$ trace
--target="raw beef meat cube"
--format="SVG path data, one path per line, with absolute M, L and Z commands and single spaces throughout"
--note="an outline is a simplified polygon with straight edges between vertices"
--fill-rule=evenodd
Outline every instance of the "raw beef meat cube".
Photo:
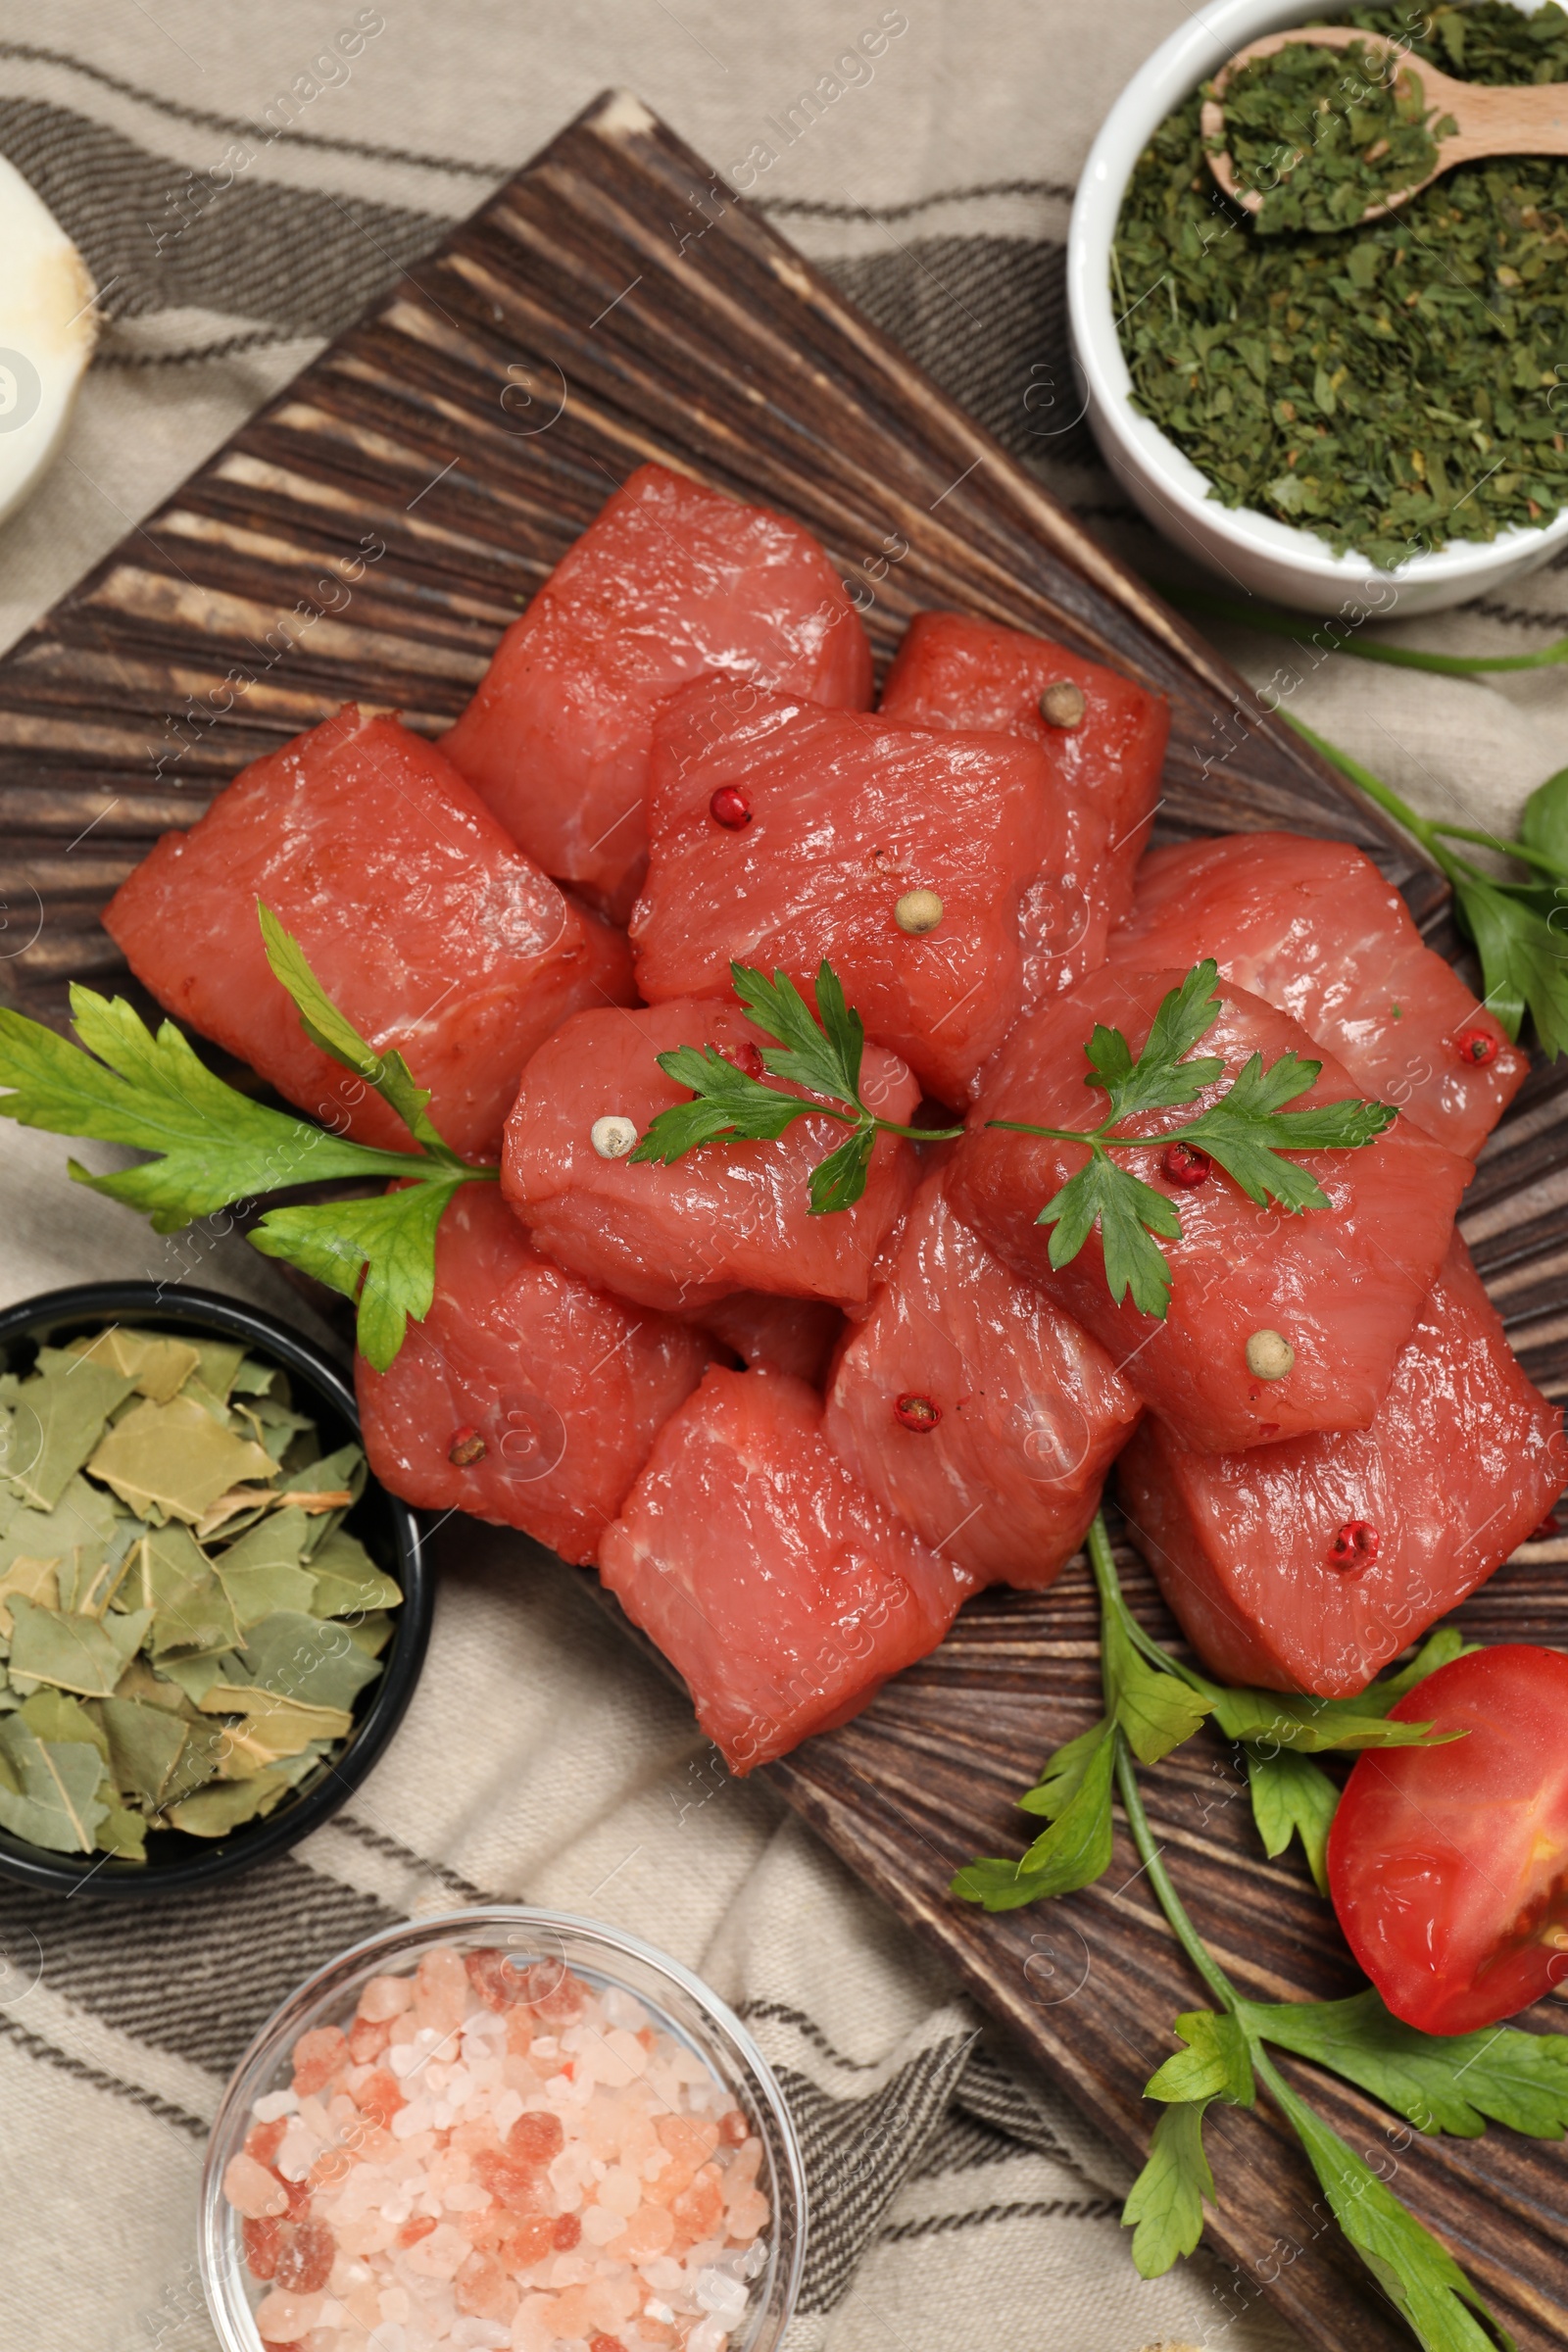
M 943 734 L 759 693 L 741 716 L 731 688 L 693 685 L 667 706 L 656 730 L 649 796 L 650 868 L 631 925 L 639 989 L 650 1002 L 725 990 L 732 960 L 786 972 L 808 992 L 823 957 L 830 961 L 870 1035 L 897 1051 L 940 1101 L 958 1102 L 1018 1013 L 1020 982 L 1019 902 L 1060 836 L 1038 749 L 994 736 Z M 902 927 L 895 910 L 914 893 L 937 894 L 940 920 L 919 933 Z
M 902 1231 L 898 1253 L 866 1318 L 849 1333 L 828 1391 L 826 1429 L 830 1443 L 875 1497 L 906 1520 L 920 1539 L 986 1581 L 1040 1588 L 1050 1585 L 1079 1545 L 1098 1505 L 1105 1472 L 1142 1410 L 1137 1396 L 1100 1346 L 1034 1284 L 1017 1278 L 953 1211 L 935 1171 L 926 1177 Z
M 762 1365 L 793 1374 L 819 1388 L 845 1324 L 841 1309 L 824 1300 L 787 1298 L 746 1291 L 717 1300 L 701 1311 L 701 1322 L 705 1328 L 752 1366 Z
M 1380 1668 L 1485 1581 L 1539 1524 L 1568 1481 L 1561 1415 L 1524 1375 L 1457 1234 L 1374 1419 L 1364 1432 L 1317 1435 L 1230 1454 L 1195 1452 L 1153 1415 L 1147 1417 L 1117 1468 L 1118 1491 L 1132 1531 L 1179 1620 L 1207 1664 L 1227 1681 L 1339 1698 L 1360 1691 Z
M 1423 944 L 1402 899 L 1364 855 L 1347 844 L 1264 831 L 1155 849 L 1139 868 L 1133 912 L 1110 939 L 1109 956 L 1146 970 L 1215 957 L 1222 975 L 1287 1012 L 1348 1070 L 1362 1094 L 1394 1103 L 1420 1129 L 1472 1159 L 1527 1075 L 1528 1059 L 1446 961 Z
M 687 1681 L 701 1725 L 739 1774 L 785 1753 L 808 1734 L 844 1722 L 868 1701 L 887 1678 L 937 1646 L 973 1581 L 917 1542 L 905 1524 L 867 1495 L 823 1439 L 821 1400 L 804 1382 L 768 1369 L 736 1372 L 715 1368 L 665 1426 L 599 1557 L 604 1583 Z
M 1124 676 L 1043 638 L 953 613 L 930 612 L 914 615 L 886 680 L 879 706 L 882 716 L 936 727 L 1010 734 L 1040 746 L 1048 761 L 1054 796 L 1065 820 L 1065 846 L 1058 863 L 1045 868 L 1025 904 L 1025 1005 L 1072 985 L 1104 959 L 1106 933 L 1131 904 L 1133 870 L 1148 842 L 1169 729 L 1169 705 Z M 1072 725 L 1054 724 L 1044 715 L 1041 699 L 1053 688 L 1077 689 L 1083 713 Z M 1065 716 L 1078 708 L 1069 692 Z
M 847 1304 L 866 1298 L 878 1249 L 912 1193 L 917 1173 L 913 1148 L 892 1136 L 878 1138 L 863 1198 L 847 1211 L 811 1215 L 808 1190 L 808 1171 L 844 1139 L 844 1127 L 825 1114 L 801 1118 L 777 1141 L 707 1144 L 669 1166 L 600 1154 L 592 1132 L 602 1119 L 629 1121 L 640 1136 L 659 1112 L 690 1096 L 659 1068 L 656 1056 L 682 1046 L 713 1046 L 760 1075 L 759 1050 L 770 1043 L 731 1002 L 687 999 L 641 1010 L 585 1013 L 564 1024 L 527 1065 L 506 1133 L 503 1188 L 542 1251 L 630 1299 L 667 1311 L 701 1310 L 731 1293 L 758 1289 Z M 880 1048 L 867 1048 L 866 1077 L 887 1116 L 907 1124 L 919 1091 L 902 1061 Z
M 947 1175 L 954 1204 L 1016 1272 L 1035 1279 L 1104 1346 L 1140 1396 L 1200 1450 L 1228 1450 L 1321 1430 L 1366 1428 L 1441 1264 L 1471 1165 L 1402 1119 L 1366 1148 L 1300 1155 L 1328 1197 L 1330 1207 L 1294 1214 L 1252 1203 L 1217 1165 L 1196 1189 L 1183 1189 L 1163 1174 L 1158 1135 L 1193 1119 L 1256 1050 L 1269 1067 L 1287 1051 L 1322 1062 L 1320 1077 L 1293 1109 L 1357 1097 L 1354 1081 L 1290 1018 L 1235 985 L 1220 983 L 1221 1014 L 1195 1054 L 1223 1059 L 1226 1076 L 1185 1108 L 1137 1115 L 1123 1126 L 1155 1139 L 1150 1150 L 1116 1154 L 1117 1163 L 1172 1200 L 1182 1222 L 1182 1239 L 1162 1243 L 1173 1276 L 1168 1315 L 1162 1322 L 1109 1297 L 1099 1231 L 1060 1271 L 1049 1265 L 1051 1228 L 1035 1222 L 1040 1210 L 1086 1161 L 1083 1147 L 985 1130 L 985 1120 L 1003 1117 L 1055 1127 L 1093 1127 L 1103 1114 L 1104 1096 L 1086 1087 L 1085 1048 L 1097 1021 L 1123 1030 L 1134 1053 L 1142 1051 L 1161 1000 L 1185 975 L 1110 966 L 1019 1024 L 992 1068 Z M 1249 1339 L 1279 1334 L 1295 1353 L 1284 1377 L 1257 1377 L 1248 1364 Z
M 645 465 L 613 495 L 504 637 L 483 681 L 442 746 L 524 850 L 551 874 L 583 885 L 619 916 L 628 909 L 647 851 L 643 808 L 653 719 L 662 698 L 689 679 L 715 671 L 829 704 L 863 709 L 871 702 L 871 653 L 860 621 L 824 551 L 806 529 L 765 508 L 747 506 L 656 465 Z
M 712 1350 L 701 1331 L 616 1298 L 538 1255 L 495 1185 L 461 1187 L 446 1209 L 437 1234 L 435 1300 L 423 1322 L 410 1321 L 402 1349 L 384 1375 L 357 1357 L 356 1380 L 369 1466 L 387 1488 L 420 1509 L 464 1512 L 520 1529 L 575 1564 L 591 1562 L 663 1423 L 695 1387 Z
M 308 1041 L 293 1004 L 267 965 L 255 903 L 261 898 L 297 937 L 321 986 L 375 1049 L 400 1051 L 431 1098 L 430 1116 L 447 1141 L 467 1157 L 495 1156 L 524 1061 L 566 1015 L 584 1006 L 634 1001 L 622 938 L 574 906 L 514 845 L 441 753 L 388 717 L 366 718 L 353 707 L 242 770 L 189 832 L 166 834 L 116 894 L 103 920 L 135 973 L 169 1010 L 248 1062 L 301 1109 L 368 1145 L 412 1150 L 408 1131 L 378 1096 Z

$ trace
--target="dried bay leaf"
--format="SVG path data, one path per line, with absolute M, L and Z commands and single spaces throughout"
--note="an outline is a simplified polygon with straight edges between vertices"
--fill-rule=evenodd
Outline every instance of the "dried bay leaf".
M 97 1546 L 106 1551 L 115 1539 L 121 1516 L 112 1497 L 78 1474 L 71 1479 L 54 1508 L 46 1512 L 28 1507 L 17 1511 L 0 1543 L 0 1577 L 19 1557 L 61 1559 L 75 1550 Z
M 149 1647 L 154 1658 L 172 1650 L 192 1654 L 216 1653 L 234 1647 L 240 1632 L 226 1595 L 208 1559 L 186 1527 L 172 1522 L 145 1536 L 138 1546 L 137 1569 L 127 1584 L 152 1613 Z
M 40 1689 L 22 1703 L 19 1716 L 41 1741 L 52 1742 L 87 1742 L 96 1747 L 105 1766 L 111 1761 L 108 1734 L 85 1704 L 59 1689 Z
M 105 1810 L 95 1830 L 95 1848 L 139 1863 L 146 1863 L 145 1843 L 148 1824 L 141 1813 L 122 1804 L 109 1777 L 104 1775 L 97 1795 Z
M 350 1710 L 358 1693 L 379 1671 L 350 1640 L 344 1627 L 298 1612 L 278 1611 L 262 1621 L 245 1636 L 244 1662 L 253 1682 L 279 1695 L 329 1708 Z
M 339 1530 L 322 1542 L 312 1555 L 311 1566 L 317 1580 L 317 1594 L 310 1608 L 315 1616 L 325 1618 L 385 1609 L 399 1604 L 404 1599 L 400 1587 L 376 1567 L 360 1540 Z
M 111 1767 L 119 1788 L 135 1793 L 152 1811 L 162 1808 L 187 1745 L 187 1726 L 182 1716 L 142 1700 L 118 1695 L 101 1702 Z
M 209 1418 L 222 1428 L 233 1430 L 236 1426 L 236 1418 L 223 1398 L 208 1388 L 198 1375 L 185 1382 L 180 1394 L 186 1398 L 199 1405 Z M 240 1428 L 239 1435 L 249 1435 L 248 1429 Z
M 172 1655 L 159 1660 L 159 1673 L 172 1683 L 190 1703 L 199 1708 L 208 1691 L 232 1669 L 231 1657 L 222 1653 L 187 1657 Z
M 125 1663 L 144 1645 L 153 1618 L 151 1610 L 141 1610 L 112 1614 L 97 1621 Z
M 230 1395 L 278 1397 L 280 1391 L 287 1390 L 287 1380 L 282 1368 L 246 1355 L 237 1369 L 230 1384 Z
M 220 1495 L 243 1480 L 270 1479 L 273 1467 L 264 1448 L 216 1423 L 201 1406 L 183 1393 L 164 1405 L 145 1399 L 105 1435 L 86 1465 L 92 1476 L 101 1479 L 133 1509 L 146 1515 L 150 1506 L 185 1523 L 197 1523 Z
M 317 1576 L 300 1565 L 308 1526 L 307 1515 L 296 1505 L 288 1505 L 262 1519 L 216 1559 L 213 1565 L 232 1604 L 240 1628 L 244 1632 L 277 1610 L 314 1611 Z
M 260 1444 L 276 1465 L 281 1465 L 291 1446 L 302 1434 L 316 1427 L 310 1418 L 263 1397 L 253 1405 L 238 1405 L 233 1408 L 235 1425 L 240 1426 Z
M 48 1850 L 90 1853 L 107 1808 L 97 1794 L 103 1775 L 103 1760 L 96 1745 L 90 1742 L 47 1742 L 39 1740 L 18 1713 L 0 1720 L 0 1742 L 21 1790 L 0 1787 L 0 1824 L 15 1835 Z
M 251 1744 L 260 1741 L 270 1746 L 274 1757 L 295 1754 L 313 1740 L 338 1740 L 347 1737 L 353 1726 L 348 1710 L 315 1704 L 253 1685 L 243 1686 L 226 1682 L 216 1684 L 200 1702 L 204 1714 L 238 1714 L 244 1719 L 243 1735 Z M 230 1738 L 242 1736 L 231 1731 Z
M 339 1528 L 343 1516 L 364 1492 L 367 1470 L 362 1447 L 350 1444 L 280 1480 L 279 1491 L 313 1515 L 313 1524 L 305 1544 L 305 1561 L 309 1565 L 314 1551 Z
M 289 1782 L 282 1773 L 263 1773 L 244 1781 L 218 1783 L 172 1807 L 168 1816 L 172 1825 L 190 1835 L 218 1838 L 251 1819 L 265 1817 L 288 1791 Z
M 394 1628 L 393 1619 L 386 1611 L 370 1613 L 356 1623 L 346 1624 L 343 1629 L 351 1642 L 368 1657 L 377 1658 L 390 1641 Z
M 32 1559 L 23 1556 L 0 1573 L 0 1635 L 9 1642 L 13 1630 L 13 1621 L 9 1605 L 10 1596 L 17 1593 L 46 1609 L 58 1609 L 59 1595 L 55 1561 Z
M 13 1630 L 9 1671 L 14 1681 L 24 1678 L 91 1697 L 112 1695 L 127 1660 L 97 1619 L 45 1609 L 18 1593 L 11 1596 Z
M 97 1445 L 110 1412 L 131 1393 L 132 1380 L 111 1367 L 78 1358 L 73 1370 L 32 1377 L 24 1383 L 13 1411 L 14 1430 L 7 1475 L 28 1504 L 38 1510 L 52 1510 L 60 1501 L 74 1476 L 82 1469 Z
M 137 1655 L 130 1659 L 114 1694 L 117 1699 L 131 1699 L 160 1708 L 187 1721 L 197 1720 L 197 1712 L 186 1693 L 160 1671 L 155 1672 L 147 1658 Z
M 93 1336 L 73 1342 L 69 1350 L 40 1350 L 39 1365 L 48 1370 L 50 1359 L 67 1352 L 109 1367 L 130 1377 L 138 1394 L 159 1402 L 168 1402 L 201 1364 L 201 1354 L 194 1345 L 172 1338 L 115 1325 Z
M 204 1388 L 220 1401 L 226 1402 L 246 1354 L 241 1344 L 199 1337 L 191 1342 L 199 1356 L 198 1376 Z

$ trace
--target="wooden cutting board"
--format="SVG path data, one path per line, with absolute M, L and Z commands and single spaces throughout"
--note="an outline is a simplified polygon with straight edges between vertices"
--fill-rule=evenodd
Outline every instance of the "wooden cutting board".
M 913 610 L 943 605 L 1054 636 L 1168 694 L 1174 717 L 1159 828 L 1166 837 L 1275 825 L 1355 841 L 1399 884 L 1434 942 L 1453 952 L 1442 884 L 1143 583 L 1127 571 L 632 97 L 603 98 L 212 458 L 0 662 L 0 886 L 7 925 L 0 983 L 23 1009 L 62 1022 L 71 979 L 132 989 L 97 918 L 107 897 L 164 828 L 189 825 L 228 775 L 354 696 L 434 733 L 466 700 L 500 632 L 627 471 L 649 458 L 799 516 L 833 553 L 884 662 Z M 991 1920 L 947 1899 L 947 1878 L 971 1853 L 1022 1847 L 1012 1800 L 1047 1753 L 1098 1712 L 1096 1618 L 1088 1577 L 1075 1565 L 1049 1594 L 983 1594 L 935 1655 L 897 1680 L 860 1718 L 773 1768 L 776 1784 L 845 1859 L 956 1965 L 979 1998 L 1127 2152 L 1142 2156 L 1152 2119 L 1140 2087 L 1172 2045 L 1169 2021 L 1199 1995 L 1124 1843 L 1102 1884 L 1046 1909 Z M 1382 2111 L 1307 2067 L 1287 2069 L 1455 2250 L 1524 2345 L 1568 2345 L 1568 2238 L 1561 2150 L 1494 2129 L 1480 2141 L 1405 2141 Z M 1246 1991 L 1275 1999 L 1347 1990 L 1353 1977 L 1333 1921 L 1300 1868 L 1261 1860 L 1241 1781 L 1221 1744 L 1200 1738 L 1145 1778 L 1153 1826 L 1198 1922 Z M 1210 2331 L 1266 2295 L 1314 2345 L 1354 2352 L 1410 2341 L 1322 2215 L 1304 2160 L 1268 2115 L 1210 2111 L 1219 2198 L 1209 2234 L 1231 2277 Z M 1464 1227 L 1532 1376 L 1554 1396 L 1568 1387 L 1568 1162 L 1562 1076 L 1538 1069 L 1481 1163 Z M 1566 1544 L 1531 1547 L 1461 1615 L 1478 1636 L 1568 1642 Z M 1129 1593 L 1152 1629 L 1171 1634 L 1149 1579 L 1124 1552 Z

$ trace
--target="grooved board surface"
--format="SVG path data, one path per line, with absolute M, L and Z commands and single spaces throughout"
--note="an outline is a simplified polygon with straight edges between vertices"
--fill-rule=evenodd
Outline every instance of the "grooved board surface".
M 500 632 L 626 472 L 649 458 L 798 516 L 829 547 L 885 661 L 913 610 L 943 605 L 1057 637 L 1168 694 L 1174 713 L 1159 823 L 1166 837 L 1276 825 L 1352 840 L 1378 858 L 1438 945 L 1454 949 L 1439 880 L 1252 694 L 1191 627 L 1107 554 L 755 214 L 714 194 L 708 171 L 632 99 L 601 100 L 222 448 L 0 662 L 0 882 L 9 927 L 0 983 L 23 1009 L 62 1022 L 71 979 L 131 989 L 97 915 L 159 831 L 188 824 L 237 768 L 356 697 L 435 733 L 466 702 Z M 969 1854 L 1022 1846 L 1012 1800 L 1049 1751 L 1098 1712 L 1096 1617 L 1088 1575 L 1076 1563 L 1048 1594 L 982 1594 L 935 1655 L 896 1680 L 863 1715 L 772 1769 L 777 1786 L 852 1866 L 957 1967 L 977 1995 L 1129 2152 L 1143 2153 L 1153 2118 L 1141 2085 L 1172 2045 L 1169 2020 L 1200 1998 L 1123 1840 L 1102 1884 L 1045 1909 L 991 1920 L 947 1899 L 946 1880 Z M 1290 2061 L 1287 2069 L 1458 2254 L 1524 2346 L 1568 2345 L 1568 2227 L 1562 2151 L 1495 2129 L 1479 2141 L 1406 2139 L 1372 2103 Z M 1353 1975 L 1330 1915 L 1296 1863 L 1265 1864 L 1228 1752 L 1203 1737 L 1144 1777 L 1155 1835 L 1200 1925 L 1246 1990 L 1276 1998 L 1347 1990 Z M 1209 2111 L 1218 2195 L 1209 2239 L 1235 2276 L 1209 2334 L 1264 2294 L 1318 2347 L 1363 2352 L 1411 2340 L 1325 2219 L 1303 2158 L 1269 2114 Z M 1554 1396 L 1568 1387 L 1568 1182 L 1562 1075 L 1538 1069 L 1485 1155 L 1465 1206 L 1464 1229 L 1531 1375 Z M 1530 1547 L 1460 1614 L 1479 1637 L 1568 1641 L 1561 1544 Z M 1171 1633 L 1144 1570 L 1124 1554 L 1129 1594 L 1153 1630 Z

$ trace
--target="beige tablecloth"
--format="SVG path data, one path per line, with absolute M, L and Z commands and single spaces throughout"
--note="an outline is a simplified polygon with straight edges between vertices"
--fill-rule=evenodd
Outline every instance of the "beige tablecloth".
M 1131 2352 L 1157 2340 L 1283 2352 L 1293 2339 L 1263 2309 L 1222 2327 L 1219 2271 L 1202 2256 L 1153 2284 L 1136 2278 L 1116 2218 L 1128 2174 L 1087 2124 L 989 2038 L 936 1963 L 759 1787 L 727 1781 L 671 1692 L 595 1613 L 575 1581 L 521 1539 L 455 1522 L 440 1537 L 443 1589 L 429 1662 L 406 1728 L 349 1810 L 291 1856 L 212 1897 L 135 1909 L 0 1894 L 0 2338 L 7 2352 L 207 2352 L 213 2341 L 193 2269 L 195 2196 L 205 2130 L 228 2068 L 257 2025 L 306 1969 L 380 1923 L 491 1895 L 582 1909 L 647 1934 L 742 2005 L 787 2084 L 808 2136 L 818 2217 L 796 2352 Z M 307 6 L 304 0 L 81 0 L 50 10 L 0 0 L 0 142 L 86 251 L 110 320 L 63 458 L 33 503 L 0 531 L 0 644 L 11 640 L 410 260 L 608 82 L 632 87 L 756 200 L 1094 525 L 1159 577 L 1179 572 L 1100 471 L 1082 424 L 1051 435 L 1024 398 L 1042 361 L 1065 379 L 1061 247 L 1074 179 L 1099 120 L 1132 68 L 1184 15 L 1176 0 L 1117 0 L 1090 16 L 1067 0 L 909 0 L 906 8 L 642 0 Z M 1293 706 L 1426 805 L 1508 810 L 1566 756 L 1568 681 L 1545 674 L 1491 685 L 1413 677 L 1336 662 L 1303 680 Z M 117 1273 L 184 1276 L 300 1314 L 298 1300 L 244 1245 L 158 1239 L 127 1212 L 65 1185 L 60 1142 L 5 1131 L 0 1296 Z M 1547 571 L 1510 598 L 1413 627 L 1417 641 L 1478 648 L 1568 629 L 1561 583 Z M 1238 633 L 1227 648 L 1258 677 L 1277 667 L 1278 646 Z M 839 68 L 849 44 L 886 34 L 873 65 Z

